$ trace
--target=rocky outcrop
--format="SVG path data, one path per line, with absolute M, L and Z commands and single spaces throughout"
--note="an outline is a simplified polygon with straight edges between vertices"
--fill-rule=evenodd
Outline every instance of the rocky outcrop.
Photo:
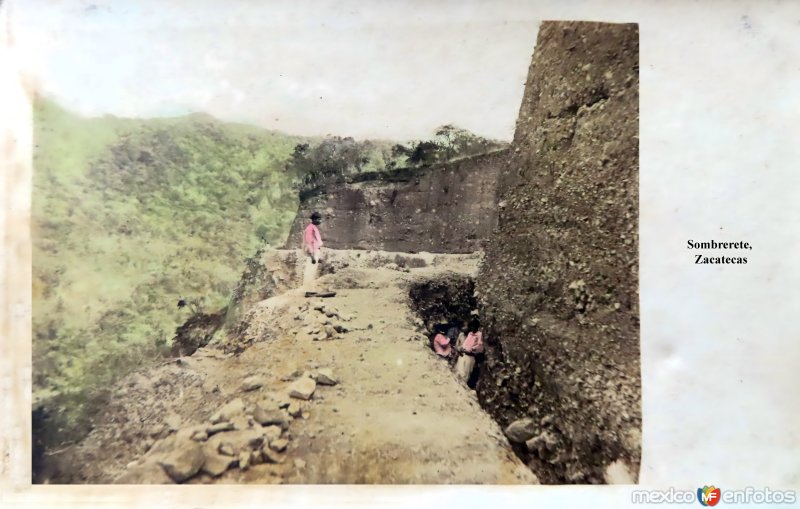
M 295 248 L 300 246 L 302 232 L 312 211 L 319 211 L 323 216 L 322 235 L 326 247 L 336 249 L 367 249 L 393 251 L 468 253 L 480 249 L 482 240 L 488 237 L 497 220 L 496 184 L 508 154 L 502 150 L 426 168 L 400 170 L 390 174 L 364 175 L 360 181 L 331 186 L 303 200 L 290 232 L 286 247 Z
M 523 98 L 509 164 L 498 185 L 499 216 L 497 229 L 486 244 L 486 257 L 475 286 L 487 339 L 488 359 L 478 387 L 480 402 L 506 427 L 525 418 L 527 445 L 518 444 L 518 450 L 544 482 L 607 483 L 604 472 L 617 460 L 636 475 L 640 461 L 640 386 L 638 268 L 638 33 L 637 25 L 575 22 L 544 22 L 541 27 Z

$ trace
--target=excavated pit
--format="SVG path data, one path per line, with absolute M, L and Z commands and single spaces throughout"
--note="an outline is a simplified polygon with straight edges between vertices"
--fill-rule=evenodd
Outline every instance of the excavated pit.
M 478 304 L 475 295 L 475 281 L 473 277 L 462 275 L 451 274 L 424 281 L 419 281 L 411 284 L 409 292 L 410 306 L 422 322 L 421 326 L 429 339 L 433 336 L 437 324 L 462 324 L 474 317 L 480 319 L 477 310 Z M 513 451 L 530 469 L 532 456 L 524 445 L 511 442 Z M 495 421 L 502 425 L 507 424 L 507 419 L 496 411 L 496 406 L 485 405 L 485 399 L 479 398 L 480 405 Z M 475 389 L 484 366 L 479 363 L 468 383 L 469 388 Z M 507 403 L 499 406 L 512 406 L 519 402 L 519 395 L 513 390 L 507 393 Z M 494 344 L 498 342 L 485 338 Z

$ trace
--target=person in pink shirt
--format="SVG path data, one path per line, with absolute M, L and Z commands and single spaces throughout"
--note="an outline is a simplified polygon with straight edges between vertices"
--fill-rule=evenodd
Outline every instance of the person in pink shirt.
M 451 345 L 456 339 L 458 335 L 458 330 L 455 326 L 448 329 L 446 336 L 440 332 L 435 335 L 433 342 L 433 349 L 436 354 L 442 357 L 449 358 L 453 353 L 453 349 Z
M 474 319 L 469 323 L 468 330 L 468 334 L 456 345 L 456 350 L 460 355 L 456 364 L 456 374 L 463 382 L 468 383 L 472 377 L 474 371 L 478 360 L 483 360 L 484 348 L 482 332 L 479 331 L 480 323 Z
M 303 233 L 303 249 L 311 258 L 312 264 L 316 264 L 320 258 L 320 250 L 323 244 L 318 227 L 321 223 L 321 215 L 317 212 L 313 212 L 310 218 L 311 222 L 308 224 Z

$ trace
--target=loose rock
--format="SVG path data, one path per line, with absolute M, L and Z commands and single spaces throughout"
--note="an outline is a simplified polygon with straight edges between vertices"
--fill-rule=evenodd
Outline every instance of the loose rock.
M 280 427 L 273 425 L 263 428 L 264 435 L 269 443 L 270 442 L 281 437 L 282 431 Z
M 138 464 L 130 468 L 124 473 L 114 480 L 114 484 L 174 484 L 175 481 L 168 475 L 160 465 L 154 462 L 147 462 L 143 464 Z
M 202 468 L 202 471 L 214 477 L 217 477 L 221 475 L 226 471 L 236 462 L 236 458 L 230 456 L 226 456 L 218 454 L 207 454 L 205 462 Z
M 238 415 L 244 412 L 244 401 L 240 398 L 236 398 L 225 405 L 216 413 L 210 417 L 210 421 L 214 424 L 229 420 Z
M 199 430 L 197 431 L 196 431 L 191 435 L 191 439 L 195 441 L 202 442 L 206 441 L 208 437 L 207 431 Z
M 328 368 L 318 370 L 316 380 L 318 384 L 332 386 L 337 384 L 338 382 L 334 376 L 332 370 Z
M 288 440 L 284 439 L 278 439 L 270 441 L 269 446 L 272 449 L 279 452 L 283 452 L 289 444 Z
M 296 418 L 301 416 L 302 414 L 302 409 L 299 403 L 300 402 L 293 401 L 288 407 L 288 413 L 291 417 Z
M 214 424 L 206 429 L 206 432 L 208 436 L 221 432 L 233 430 L 235 425 L 231 422 L 219 422 L 221 423 Z
M 241 389 L 246 392 L 255 390 L 261 388 L 263 385 L 263 381 L 261 378 L 254 376 L 245 379 L 242 383 Z
M 250 461 L 250 452 L 246 451 L 242 451 L 239 455 L 239 465 L 240 469 L 245 470 L 249 469 Z
M 274 425 L 278 425 L 284 430 L 288 429 L 289 425 L 289 419 L 287 414 L 279 410 L 265 411 L 260 405 L 256 405 L 253 414 L 254 420 L 263 426 Z
M 289 387 L 289 395 L 292 397 L 305 400 L 309 400 L 312 396 L 316 387 L 316 382 L 310 378 L 303 377 L 292 383 Z
M 510 441 L 519 443 L 523 443 L 535 436 L 537 429 L 537 423 L 531 418 L 524 418 L 513 422 L 506 428 L 505 433 Z
M 176 482 L 181 482 L 195 475 L 200 470 L 204 463 L 205 457 L 202 446 L 196 442 L 190 441 L 183 441 L 176 445 L 176 449 L 162 457 L 158 462 L 163 468 L 166 473 Z

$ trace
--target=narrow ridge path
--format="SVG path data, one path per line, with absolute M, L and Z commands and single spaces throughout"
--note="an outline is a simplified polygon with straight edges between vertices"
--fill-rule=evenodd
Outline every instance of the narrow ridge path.
M 513 453 L 498 424 L 480 408 L 475 393 L 458 382 L 447 363 L 425 347 L 413 324 L 415 318 L 408 306 L 408 282 L 452 272 L 473 275 L 477 268 L 478 257 L 438 255 L 428 266 L 403 272 L 392 267 L 353 267 L 356 255 L 352 251 L 328 252 L 329 256 L 349 259 L 348 267 L 317 279 L 315 288 L 338 292 L 334 298 L 306 298 L 304 287 L 260 303 L 261 312 L 255 313 L 249 326 L 259 330 L 272 327 L 281 331 L 275 340 L 255 344 L 240 356 L 240 361 L 252 371 L 285 380 L 306 370 L 330 368 L 340 383 L 332 387 L 318 386 L 312 400 L 302 403 L 304 417 L 292 423 L 293 444 L 286 455 L 303 461 L 284 478 L 287 483 L 537 483 L 536 477 Z M 312 330 L 325 328 L 313 322 L 315 313 L 323 323 L 327 317 L 319 308 L 334 315 L 333 325 L 345 326 L 348 331 L 335 334 L 335 339 L 313 340 Z M 257 482 L 259 477 L 251 472 L 242 479 Z

